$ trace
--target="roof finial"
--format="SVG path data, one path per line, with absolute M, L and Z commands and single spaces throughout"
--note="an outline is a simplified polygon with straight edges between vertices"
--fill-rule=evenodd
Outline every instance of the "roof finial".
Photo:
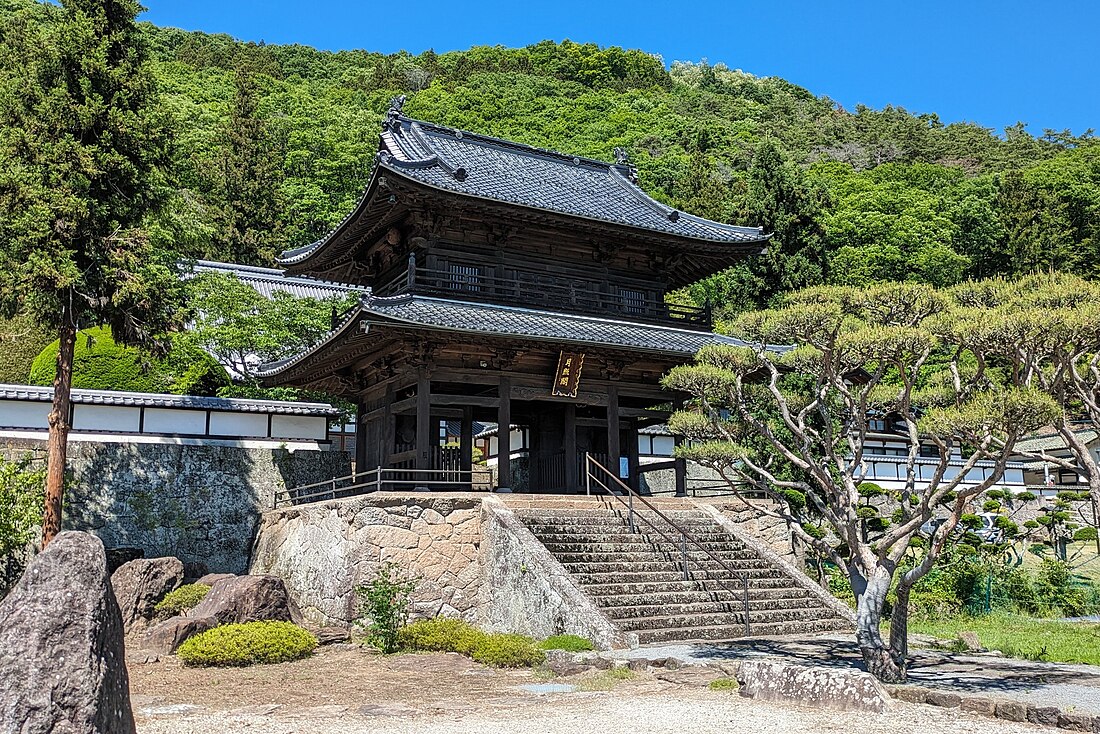
M 386 119 L 386 125 L 392 128 L 396 128 L 398 119 L 402 113 L 403 107 L 407 98 L 406 95 L 399 95 L 391 98 L 387 112 Z
M 617 165 L 626 167 L 629 180 L 634 183 L 637 183 L 638 177 L 638 171 L 637 167 L 633 165 L 631 158 L 627 150 L 623 147 L 614 147 L 614 153 Z

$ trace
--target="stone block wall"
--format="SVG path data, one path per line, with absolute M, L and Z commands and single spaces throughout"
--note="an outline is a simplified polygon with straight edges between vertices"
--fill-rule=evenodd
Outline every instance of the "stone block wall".
M 193 573 L 210 572 L 244 573 L 248 570 L 250 553 L 261 513 L 273 506 L 276 490 L 350 474 L 350 459 L 346 453 L 330 451 L 291 451 L 281 448 L 247 448 L 238 446 L 153 443 L 108 443 L 71 441 L 68 450 L 69 481 L 63 515 L 63 529 L 89 531 L 99 536 L 107 548 L 134 547 L 143 549 L 147 557 L 171 555 L 179 557 Z M 46 444 L 39 440 L 5 439 L 0 444 L 0 456 L 10 459 L 30 453 L 44 461 Z
M 479 495 L 380 492 L 359 497 L 266 512 L 262 517 L 250 572 L 280 575 L 308 620 L 320 625 L 348 625 L 359 616 L 355 587 L 371 582 L 381 564 L 390 560 L 400 565 L 402 570 L 419 579 L 413 599 L 413 617 L 452 616 L 476 622 L 482 576 L 479 558 L 482 539 L 481 518 L 482 499 Z

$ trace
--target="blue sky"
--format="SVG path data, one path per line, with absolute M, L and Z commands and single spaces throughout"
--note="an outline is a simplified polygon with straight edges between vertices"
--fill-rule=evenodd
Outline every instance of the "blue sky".
M 863 2 L 788 0 L 679 2 L 578 0 L 490 2 L 467 0 L 311 1 L 265 0 L 144 0 L 149 9 L 142 17 L 161 25 L 229 34 L 245 40 L 304 44 L 331 50 L 359 48 L 384 52 L 464 49 L 474 45 L 522 46 L 548 38 L 637 48 L 661 55 L 667 63 L 678 60 L 721 62 L 760 76 L 778 75 L 852 109 L 858 102 L 878 108 L 890 102 L 916 112 L 936 112 L 946 122 L 967 120 L 998 129 L 1022 119 L 1036 135 L 1046 128 L 1069 128 L 1078 134 L 1100 123 L 1100 3 L 1070 0 L 1054 4 L 1008 0 L 919 0 Z

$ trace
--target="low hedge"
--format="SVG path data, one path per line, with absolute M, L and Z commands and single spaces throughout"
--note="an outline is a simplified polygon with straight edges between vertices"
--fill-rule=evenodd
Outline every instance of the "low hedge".
M 545 661 L 545 654 L 530 637 L 514 634 L 488 633 L 458 619 L 437 618 L 428 620 L 420 620 L 404 627 L 398 634 L 398 641 L 404 649 L 423 651 L 456 652 L 466 655 L 479 663 L 496 667 L 529 667 Z
M 273 621 L 260 621 L 240 624 L 231 624 L 217 627 L 186 640 L 177 650 L 177 654 L 185 665 L 197 667 L 242 667 L 254 664 L 265 664 L 298 660 L 311 654 L 318 644 L 317 638 L 309 632 L 289 622 Z
M 158 616 L 167 617 L 177 616 L 196 606 L 205 598 L 211 587 L 204 584 L 193 583 L 184 585 L 168 593 L 155 605 L 154 610 Z
M 593 643 L 589 640 L 581 636 L 569 634 L 562 634 L 560 635 L 554 635 L 541 641 L 538 645 L 542 650 L 562 650 L 568 652 L 585 652 L 595 650 Z

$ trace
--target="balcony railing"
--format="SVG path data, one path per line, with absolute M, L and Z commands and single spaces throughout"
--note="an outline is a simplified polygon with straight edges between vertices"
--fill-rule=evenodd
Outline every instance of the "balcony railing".
M 669 323 L 688 328 L 710 329 L 712 325 L 710 309 L 671 303 L 651 298 L 637 292 L 623 291 L 607 293 L 594 290 L 589 283 L 564 283 L 559 279 L 526 272 L 512 278 L 501 278 L 493 275 L 411 266 L 408 271 L 373 291 L 380 296 L 391 296 L 409 293 L 443 296 L 481 302 L 549 308 L 553 310 L 647 322 Z

